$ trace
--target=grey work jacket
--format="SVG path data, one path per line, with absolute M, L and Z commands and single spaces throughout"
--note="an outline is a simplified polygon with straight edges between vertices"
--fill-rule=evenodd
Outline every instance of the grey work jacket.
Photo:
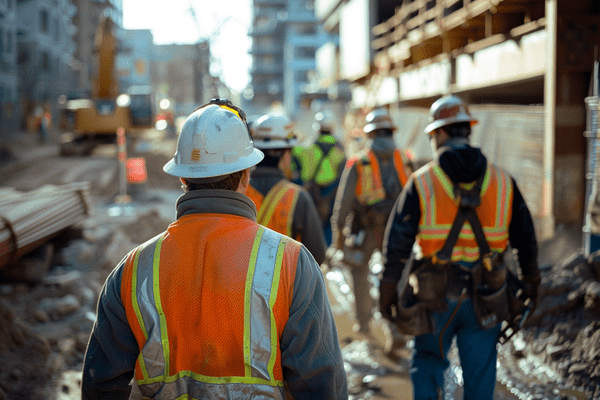
M 280 341 L 282 363 L 286 388 L 296 399 L 348 399 L 347 380 L 336 328 L 321 270 L 308 250 L 303 246 L 299 255 L 294 283 L 292 304 L 289 311 L 289 318 Z M 93 327 L 84 359 L 82 382 L 82 400 L 107 399 L 128 399 L 131 391 L 130 383 L 133 377 L 136 361 L 140 353 L 137 342 L 128 323 L 121 295 L 121 282 L 125 257 L 111 273 L 104 284 L 98 300 L 97 319 Z M 252 201 L 245 195 L 227 190 L 202 190 L 185 193 L 177 200 L 177 217 L 204 213 L 231 214 L 256 221 L 256 210 Z

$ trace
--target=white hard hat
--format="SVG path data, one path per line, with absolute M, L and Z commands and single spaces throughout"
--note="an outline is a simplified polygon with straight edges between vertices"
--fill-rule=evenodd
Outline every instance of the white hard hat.
M 173 158 L 162 169 L 168 174 L 183 178 L 205 178 L 224 177 L 229 174 L 249 168 L 257 164 L 264 158 L 264 154 L 254 147 L 245 119 L 243 111 L 224 99 L 214 99 L 209 103 L 195 110 L 185 121 L 178 139 L 176 151 Z M 208 181 L 215 181 L 219 179 L 209 179 Z
M 315 129 L 317 130 L 330 132 L 334 131 L 335 127 L 335 119 L 331 111 L 327 110 L 319 112 L 315 115 Z
M 366 116 L 366 124 L 364 128 L 364 133 L 370 133 L 376 130 L 383 129 L 388 129 L 394 131 L 396 128 L 393 123 L 391 118 L 387 110 L 383 108 L 379 108 L 372 111 Z
M 440 98 L 433 103 L 430 109 L 429 116 L 429 123 L 426 127 L 424 132 L 428 134 L 439 128 L 456 123 L 466 122 L 470 122 L 471 126 L 476 124 L 477 120 L 471 116 L 466 105 L 458 96 L 449 95 Z
M 253 135 L 254 145 L 260 149 L 281 149 L 294 147 L 298 143 L 296 135 L 294 132 L 294 125 L 290 119 L 284 115 L 268 115 L 261 116 L 253 125 Z

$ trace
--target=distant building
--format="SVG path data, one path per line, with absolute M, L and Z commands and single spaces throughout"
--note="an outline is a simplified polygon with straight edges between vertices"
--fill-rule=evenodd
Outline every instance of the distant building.
M 69 0 L 33 0 L 29 1 L 18 1 L 16 14 L 17 38 L 18 94 L 22 111 L 26 117 L 31 113 L 36 105 L 44 105 L 52 109 L 55 105 L 57 98 L 72 86 L 72 60 L 75 50 L 75 45 L 73 41 L 74 28 L 71 20 L 77 11 Z
M 152 85 L 155 89 L 157 102 L 164 98 L 169 99 L 176 115 L 188 115 L 198 106 L 207 102 L 213 97 L 218 97 L 218 82 L 209 74 L 209 44 L 207 40 L 194 45 L 179 45 L 175 44 L 165 45 L 155 45 L 154 50 L 154 56 L 151 68 L 151 76 Z
M 152 85 L 151 67 L 154 57 L 155 46 L 154 45 L 152 32 L 149 30 L 123 30 L 117 61 L 117 73 L 120 84 L 121 92 L 126 92 L 130 86 L 139 85 Z
M 293 117 L 297 115 L 300 109 L 308 105 L 302 103 L 303 93 L 310 81 L 309 73 L 315 69 L 315 51 L 328 40 L 315 19 L 313 1 L 305 0 L 253 0 L 252 30 L 250 34 L 252 38 L 252 46 L 250 51 L 252 58 L 252 66 L 250 72 L 251 82 L 246 93 L 246 99 L 252 98 L 245 106 L 250 113 L 262 113 L 268 111 L 274 104 L 278 104 L 288 114 Z
M 19 117 L 17 112 L 18 92 L 17 53 L 17 26 L 16 11 L 17 9 L 16 0 L 5 0 L 0 2 L 0 144 L 4 141 L 5 136 L 17 128 Z

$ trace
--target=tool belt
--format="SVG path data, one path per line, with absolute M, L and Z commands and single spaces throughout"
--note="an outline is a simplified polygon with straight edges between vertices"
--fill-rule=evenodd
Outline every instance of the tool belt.
M 399 287 L 398 316 L 397 321 L 398 329 L 403 333 L 409 335 L 419 335 L 432 332 L 435 328 L 431 312 L 445 312 L 448 308 L 446 299 L 471 297 L 475 313 L 481 328 L 488 329 L 503 321 L 510 321 L 523 310 L 524 304 L 517 296 L 519 288 L 519 281 L 507 267 L 504 261 L 504 253 L 491 252 L 475 210 L 480 202 L 479 192 L 481 187 L 481 179 L 471 191 L 459 189 L 460 206 L 444 245 L 435 255 L 414 261 L 414 255 L 405 266 Z M 450 261 L 453 248 L 465 221 L 469 221 L 475 235 L 481 257 L 474 266 L 469 267 Z

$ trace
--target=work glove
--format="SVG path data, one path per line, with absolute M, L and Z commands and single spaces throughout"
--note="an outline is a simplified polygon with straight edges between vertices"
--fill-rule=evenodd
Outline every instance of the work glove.
M 398 298 L 397 283 L 392 283 L 381 281 L 379 288 L 379 305 L 380 311 L 383 317 L 388 320 L 394 322 L 396 319 L 396 313 L 398 302 Z
M 529 299 L 528 305 L 530 309 L 530 315 L 532 315 L 536 309 L 539 301 L 539 287 L 541 280 L 540 274 L 538 273 L 533 275 L 528 276 L 524 276 L 522 279 L 523 284 L 521 297 L 524 299 Z

